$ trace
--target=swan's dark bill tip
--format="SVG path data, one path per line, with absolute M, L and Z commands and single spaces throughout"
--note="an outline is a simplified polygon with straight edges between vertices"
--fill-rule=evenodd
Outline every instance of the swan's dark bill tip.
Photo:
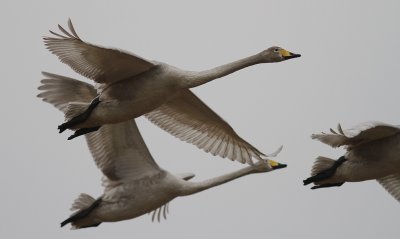
M 287 164 L 283 164 L 279 163 L 279 164 L 271 167 L 274 169 L 275 171 L 275 169 L 286 168 L 287 166 Z
M 342 186 L 344 183 L 345 182 L 341 182 L 339 183 L 333 183 L 318 185 L 314 186 L 311 188 L 312 190 L 322 188 L 338 187 Z
M 286 60 L 296 58 L 301 57 L 301 54 L 290 53 L 290 55 L 288 56 L 284 56 L 285 61 Z

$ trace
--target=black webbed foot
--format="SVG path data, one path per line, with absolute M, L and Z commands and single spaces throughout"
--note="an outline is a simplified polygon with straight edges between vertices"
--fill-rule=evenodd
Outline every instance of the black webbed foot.
M 330 168 L 326 170 L 319 173 L 304 180 L 303 181 L 303 185 L 307 185 L 311 183 L 321 181 L 325 179 L 327 179 L 334 175 L 336 168 Z
M 88 216 L 95 208 L 99 206 L 102 200 L 103 199 L 99 198 L 93 202 L 88 208 L 81 210 L 78 212 L 72 215 L 67 219 L 60 223 L 61 227 L 65 226 L 66 224 L 71 223 L 78 220 L 82 219 Z M 85 227 L 94 227 L 99 225 L 100 223 L 99 224 L 95 224 Z M 84 228 L 83 226 L 82 228 Z
M 322 188 L 334 187 L 338 187 L 343 185 L 344 183 L 343 181 L 342 183 L 338 183 L 326 184 L 314 186 L 310 189 L 314 189 L 312 190 Z
M 74 126 L 87 120 L 89 117 L 94 108 L 100 103 L 99 96 L 95 98 L 94 98 L 86 110 L 82 113 L 72 118 L 68 121 L 58 126 L 59 132 L 60 133 L 61 133 L 67 129 L 68 129 Z
M 92 132 L 96 131 L 102 126 L 96 126 L 98 127 L 86 128 L 78 129 L 74 134 L 67 138 L 69 139 L 67 140 L 71 140 L 79 136 Z
M 304 180 L 303 179 L 303 184 L 305 185 L 309 185 L 308 184 L 320 181 L 327 179 L 333 176 L 337 169 L 341 164 L 347 160 L 344 156 L 343 156 L 334 162 L 334 163 L 331 167 L 323 171 L 319 172 L 319 173 Z M 318 186 L 314 186 L 318 188 L 320 187 Z M 338 185 L 334 185 L 332 186 L 336 186 Z M 330 184 L 325 184 L 328 185 Z M 342 182 L 341 184 L 343 184 Z M 321 184 L 320 186 L 322 186 Z

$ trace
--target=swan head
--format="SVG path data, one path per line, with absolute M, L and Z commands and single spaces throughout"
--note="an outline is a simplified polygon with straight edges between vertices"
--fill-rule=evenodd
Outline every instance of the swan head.
M 262 58 L 263 62 L 279 62 L 294 58 L 300 57 L 302 55 L 300 54 L 293 53 L 282 48 L 277 46 L 273 46 L 265 50 L 260 53 Z
M 268 162 L 270 166 L 272 169 L 272 170 L 279 169 L 287 167 L 287 165 L 285 164 L 280 163 L 273 160 L 268 160 Z
M 264 160 L 259 161 L 256 163 L 254 165 L 256 172 L 267 172 L 287 167 L 287 165 L 285 164 L 280 163 L 273 160 L 268 159 L 264 159 Z

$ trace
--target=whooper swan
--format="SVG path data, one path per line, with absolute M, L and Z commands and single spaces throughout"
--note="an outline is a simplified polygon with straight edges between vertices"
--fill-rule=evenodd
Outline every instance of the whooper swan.
M 313 134 L 312 138 L 334 147 L 344 146 L 347 150 L 345 155 L 336 160 L 324 157 L 318 157 L 313 166 L 311 172 L 311 177 L 303 181 L 305 185 L 312 183 L 316 185 L 312 189 L 336 186 L 340 186 L 345 182 L 357 182 L 376 179 L 396 200 L 400 201 L 400 127 L 378 122 L 370 122 L 358 126 L 351 130 L 343 131 L 340 125 L 338 125 L 338 132 L 331 129 L 331 133 Z
M 70 20 L 68 20 L 69 32 L 60 26 L 61 35 L 50 31 L 56 37 L 45 37 L 44 42 L 48 49 L 57 56 L 64 63 L 68 65 L 76 72 L 98 83 L 97 94 L 90 104 L 73 102 L 69 104 L 65 111 L 67 122 L 59 126 L 60 133 L 67 129 L 76 129 L 75 134 L 68 139 L 99 129 L 101 125 L 121 122 L 144 115 L 152 122 L 171 134 L 202 149 L 215 155 L 245 163 L 252 163 L 252 157 L 261 160 L 262 153 L 237 135 L 227 123 L 191 92 L 189 88 L 195 87 L 224 76 L 249 66 L 262 63 L 278 62 L 293 58 L 300 57 L 300 55 L 291 53 L 279 47 L 273 47 L 252 56 L 208 70 L 198 72 L 182 70 L 162 62 L 150 61 L 136 55 L 119 50 L 100 47 L 84 42 L 77 34 Z
M 271 160 L 265 159 L 254 164 L 231 173 L 199 182 L 192 182 L 186 181 L 194 176 L 193 174 L 175 175 L 159 167 L 152 157 L 142 138 L 134 120 L 130 120 L 120 123 L 104 125 L 97 131 L 85 135 L 90 150 L 96 164 L 103 174 L 104 193 L 96 199 L 86 194 L 81 194 L 74 202 L 71 209 L 77 211 L 61 223 L 62 227 L 70 222 L 74 229 L 97 226 L 103 222 L 112 222 L 131 219 L 153 211 L 153 219 L 157 216 L 159 221 L 162 214 L 166 217 L 169 202 L 179 196 L 187 196 L 228 182 L 243 176 L 256 173 L 267 172 L 287 166 Z M 68 107 L 68 103 L 72 101 L 86 103 L 96 96 L 96 90 L 89 84 L 62 76 L 46 73 L 47 79 L 42 80 L 42 85 L 38 88 L 43 91 L 38 96 L 64 112 Z

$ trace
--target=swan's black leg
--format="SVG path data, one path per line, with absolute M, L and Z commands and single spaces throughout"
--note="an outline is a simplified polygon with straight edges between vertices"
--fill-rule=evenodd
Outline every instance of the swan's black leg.
M 311 183 L 321 181 L 329 178 L 333 176 L 336 171 L 336 170 L 341 164 L 347 160 L 343 155 L 342 157 L 335 161 L 335 162 L 331 167 L 323 171 L 319 172 L 319 173 L 304 180 L 303 181 L 304 185 L 307 185 Z M 336 186 L 335 184 L 334 186 Z
M 74 134 L 69 137 L 68 136 L 68 140 L 70 140 L 79 136 L 92 132 L 96 131 L 102 126 L 96 126 L 98 127 L 86 128 L 78 129 Z
M 310 189 L 328 188 L 329 187 L 338 187 L 343 185 L 345 183 L 343 182 L 340 183 L 324 184 L 322 185 L 314 186 Z
M 91 204 L 88 208 L 84 209 L 81 210 L 74 214 L 70 217 L 62 222 L 61 223 L 61 227 L 65 226 L 66 224 L 71 223 L 78 220 L 82 219 L 88 216 L 95 208 L 99 206 L 102 200 L 103 199 L 99 198 Z M 100 223 L 98 224 L 90 225 L 85 227 L 94 227 L 99 225 Z
M 96 106 L 100 103 L 99 96 L 95 97 L 97 98 L 94 98 L 86 110 L 82 113 L 74 117 L 68 121 L 58 126 L 59 132 L 60 133 L 61 133 L 67 129 L 68 129 L 78 124 L 83 122 L 88 119 L 91 113 Z

